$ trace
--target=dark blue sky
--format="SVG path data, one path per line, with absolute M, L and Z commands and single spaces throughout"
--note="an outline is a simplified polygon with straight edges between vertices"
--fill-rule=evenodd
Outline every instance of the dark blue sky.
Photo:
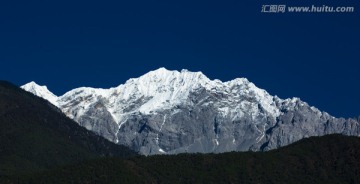
M 46 86 L 58 96 L 75 87 L 86 86 L 107 88 L 119 85 L 132 77 L 137 77 L 151 70 L 163 67 L 174 70 L 188 69 L 194 71 L 201 71 L 210 78 L 225 81 L 239 77 L 245 77 L 271 94 L 284 98 L 295 96 L 335 116 L 352 117 L 360 115 L 359 103 L 360 99 L 360 15 L 358 11 L 360 0 L 320 0 L 268 1 L 263 0 L 223 1 L 180 1 L 176 2 L 164 1 L 86 1 L 80 2 L 50 1 L 8 1 L 0 3 L 0 78 L 21 85 L 33 80 Z M 332 13 L 265 14 L 260 12 L 262 4 L 280 4 L 304 6 L 318 5 L 341 6 L 355 6 L 355 13 L 331 14 Z

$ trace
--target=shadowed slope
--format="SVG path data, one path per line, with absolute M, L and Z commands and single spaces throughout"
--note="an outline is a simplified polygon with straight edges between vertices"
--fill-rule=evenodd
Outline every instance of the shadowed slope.
M 107 156 L 112 156 L 127 157 L 136 155 L 134 152 L 123 146 L 116 145 L 93 133 L 80 126 L 61 113 L 61 111 L 47 101 L 21 89 L 7 82 L 0 81 L 0 175 L 15 174 L 23 173 L 51 168 L 62 165 L 77 162 L 86 159 Z

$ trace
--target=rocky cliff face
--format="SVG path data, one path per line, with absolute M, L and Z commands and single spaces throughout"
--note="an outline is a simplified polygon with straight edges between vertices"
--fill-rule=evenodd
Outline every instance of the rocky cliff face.
M 200 152 L 204 153 L 213 152 L 243 151 L 252 150 L 257 151 L 275 149 L 289 144 L 305 137 L 316 136 L 333 133 L 339 133 L 349 135 L 360 135 L 359 120 L 336 118 L 311 106 L 297 98 L 288 99 L 284 100 L 269 94 L 244 78 L 240 78 L 227 82 L 222 82 L 218 80 L 210 80 L 200 72 L 190 72 L 186 70 L 179 71 L 171 71 L 161 68 L 150 72 L 138 78 L 130 79 L 124 84 L 117 87 L 108 89 L 80 88 L 74 89 L 59 97 L 55 98 L 51 95 L 50 102 L 57 106 L 69 117 L 73 119 L 81 125 L 116 143 L 128 146 L 144 155 L 159 154 L 170 154 L 188 152 Z M 21 88 L 36 94 L 53 94 L 45 91 L 46 87 L 41 87 L 34 83 L 28 83 Z M 50 95 L 38 95 L 45 98 Z M 35 90 L 41 88 L 41 93 Z

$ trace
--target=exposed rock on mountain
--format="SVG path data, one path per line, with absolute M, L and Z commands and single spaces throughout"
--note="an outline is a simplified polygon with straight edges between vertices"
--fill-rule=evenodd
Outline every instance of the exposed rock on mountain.
M 69 117 L 88 129 L 93 131 L 113 142 L 127 146 L 146 155 L 166 153 L 170 154 L 186 152 L 200 152 L 204 153 L 213 152 L 243 151 L 252 150 L 257 151 L 275 149 L 289 144 L 305 137 L 316 136 L 333 133 L 340 133 L 348 135 L 359 135 L 359 122 L 354 119 L 348 119 L 336 118 L 309 105 L 298 98 L 286 99 L 281 99 L 276 96 L 272 96 L 244 78 L 239 78 L 225 83 L 218 80 L 210 80 L 200 72 L 190 72 L 186 70 L 179 71 L 170 71 L 163 68 L 150 72 L 138 78 L 129 79 L 125 84 L 110 89 L 78 88 L 70 91 L 59 97 L 48 100 L 57 106 Z M 22 88 L 38 95 L 44 93 L 28 90 L 40 88 L 34 83 L 23 85 Z M 42 95 L 43 98 L 48 99 L 47 95 Z M 45 94 L 52 94 L 48 90 Z

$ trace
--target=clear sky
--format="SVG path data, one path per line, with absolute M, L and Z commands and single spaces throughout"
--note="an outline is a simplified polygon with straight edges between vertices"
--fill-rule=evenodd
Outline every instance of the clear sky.
M 187 69 L 191 71 L 201 71 L 211 79 L 229 80 L 239 77 L 245 77 L 271 94 L 284 98 L 295 96 L 335 116 L 352 117 L 360 115 L 360 74 L 360 0 L 314 0 L 272 1 L 268 0 L 204 1 L 137 1 L 22 1 L 15 1 L 0 2 L 0 79 L 20 85 L 33 81 L 46 86 L 56 94 L 60 95 L 73 88 L 83 86 L 107 88 L 117 86 L 132 77 L 137 77 L 149 71 L 162 67 L 172 70 Z M 290 6 L 309 6 L 313 5 L 344 6 L 355 6 L 355 13 L 261 13 L 262 5 L 283 4 Z

